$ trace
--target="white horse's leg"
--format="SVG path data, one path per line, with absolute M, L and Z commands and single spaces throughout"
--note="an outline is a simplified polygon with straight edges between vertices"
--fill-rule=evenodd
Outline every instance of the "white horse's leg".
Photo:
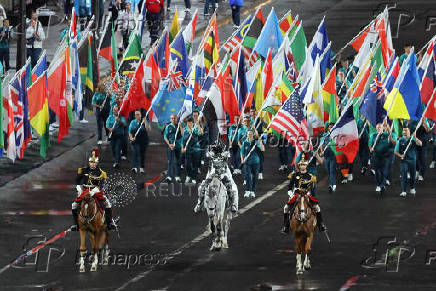
M 97 270 L 98 260 L 98 253 L 94 253 L 94 255 L 92 256 L 94 256 L 90 271 L 93 272 Z
M 79 272 L 83 273 L 84 271 L 85 273 L 85 262 L 84 253 L 83 255 L 81 254 L 79 262 Z
M 297 260 L 296 266 L 297 270 L 296 274 L 303 274 L 304 268 L 303 270 L 302 258 L 302 254 L 297 254 L 296 257 L 296 262 Z
M 222 247 L 224 248 L 228 248 L 228 239 L 227 241 L 228 236 L 228 232 L 230 224 L 230 219 L 229 215 L 231 215 L 227 209 L 226 212 L 225 217 L 223 221 L 223 225 L 224 229 L 223 230 Z
M 108 244 L 105 244 L 105 246 L 103 252 L 103 265 L 108 265 L 109 257 L 110 250 L 109 249 Z
M 308 254 L 305 255 L 304 266 L 305 270 L 310 270 L 311 268 L 311 266 L 309 256 Z

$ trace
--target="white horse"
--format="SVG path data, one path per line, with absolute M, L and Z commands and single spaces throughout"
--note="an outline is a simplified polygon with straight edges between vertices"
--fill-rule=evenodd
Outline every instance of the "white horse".
M 227 202 L 228 200 L 226 188 L 216 175 L 214 176 L 207 189 L 204 201 L 204 207 L 206 210 L 210 222 L 211 230 L 215 235 L 212 242 L 211 251 L 216 250 L 218 251 L 222 248 L 228 248 L 227 236 L 230 225 L 230 221 L 232 217 L 232 214 Z

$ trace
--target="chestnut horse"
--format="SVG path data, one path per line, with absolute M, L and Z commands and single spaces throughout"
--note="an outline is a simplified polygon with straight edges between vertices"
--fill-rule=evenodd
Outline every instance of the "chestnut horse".
M 309 270 L 311 267 L 310 262 L 309 255 L 311 251 L 311 246 L 313 239 L 314 231 L 315 233 L 316 219 L 313 210 L 310 205 L 309 200 L 307 193 L 300 194 L 295 203 L 295 207 L 290 221 L 290 225 L 293 232 L 295 243 L 296 259 L 297 261 L 296 266 L 297 270 L 297 274 L 303 274 L 304 269 Z M 302 256 L 305 255 L 304 262 L 303 264 L 302 260 Z
M 96 271 L 98 263 L 98 254 L 104 243 L 105 247 L 103 253 L 103 264 L 107 266 L 108 262 L 109 250 L 108 246 L 109 240 L 109 233 L 108 233 L 103 212 L 99 210 L 96 200 L 89 192 L 82 198 L 78 223 L 79 223 L 80 239 L 80 272 L 85 272 L 86 234 L 87 234 L 92 246 L 93 261 L 92 262 L 90 271 Z

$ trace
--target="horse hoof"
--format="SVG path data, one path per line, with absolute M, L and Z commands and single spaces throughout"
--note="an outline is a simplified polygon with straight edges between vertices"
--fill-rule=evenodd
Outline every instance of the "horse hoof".
M 80 273 L 84 273 L 85 271 L 85 267 L 83 266 L 84 267 L 80 267 L 79 270 Z
M 296 274 L 299 275 L 303 274 L 303 270 L 301 269 L 302 270 L 297 270 Z
M 97 269 L 97 267 L 96 266 L 92 266 L 90 270 L 91 272 L 95 272 Z
M 108 266 L 108 259 L 105 259 L 102 264 L 106 266 L 107 264 Z
M 227 243 L 224 243 L 222 247 L 226 249 L 228 249 L 229 248 Z
M 308 270 L 312 269 L 311 268 L 310 264 L 309 266 L 304 266 L 304 269 L 308 271 Z

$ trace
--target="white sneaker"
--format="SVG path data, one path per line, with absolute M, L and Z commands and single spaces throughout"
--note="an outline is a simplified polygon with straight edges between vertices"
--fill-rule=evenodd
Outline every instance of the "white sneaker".
M 335 192 L 336 190 L 336 185 L 333 185 L 332 187 L 332 191 Z
M 121 160 L 127 160 L 127 157 L 125 156 L 121 156 Z
M 258 179 L 261 180 L 263 180 L 263 173 L 259 173 L 258 175 Z
M 138 173 L 138 172 L 137 168 L 132 168 L 132 172 L 137 173 Z
M 97 145 L 102 145 L 103 141 L 102 143 L 102 140 L 98 140 Z
M 411 195 L 415 195 L 416 193 L 416 192 L 415 188 L 411 188 L 413 189 L 410 189 L 410 193 Z
M 195 179 L 194 178 L 191 182 L 192 184 L 196 184 L 197 183 Z
M 80 123 L 85 124 L 89 123 L 87 120 L 83 119 L 79 121 Z
M 190 182 L 190 180 L 191 180 L 189 176 L 187 176 L 184 183 L 186 184 Z
M 245 191 L 244 196 L 246 198 L 250 197 L 251 193 L 250 191 Z
M 180 183 L 181 182 L 181 178 L 179 177 L 175 177 L 175 182 Z
M 434 161 L 432 161 L 429 167 L 430 168 L 432 169 L 436 167 L 435 166 L 436 162 Z
M 400 196 L 403 197 L 404 197 L 408 194 L 405 192 L 401 192 Z
M 184 12 L 190 13 L 191 12 L 190 8 L 185 8 Z
M 424 181 L 424 179 L 422 175 L 418 175 L 418 181 Z
M 145 173 L 145 172 L 144 168 L 140 168 L 140 173 Z
M 350 180 L 350 182 L 353 181 L 353 175 L 351 174 L 349 174 L 347 178 L 349 182 Z
M 386 180 L 385 184 L 388 186 L 392 185 L 391 184 L 389 180 Z
M 407 173 L 407 179 L 410 179 L 410 173 Z
M 204 165 L 205 164 L 204 160 L 201 160 L 201 165 Z
M 348 182 L 348 178 L 345 178 L 341 180 L 342 185 L 343 184 L 346 184 Z
M 377 186 L 375 191 L 378 192 L 382 191 L 381 190 L 381 187 L 379 186 Z
M 244 179 L 243 184 L 244 185 L 246 185 L 246 181 Z
M 255 198 L 255 192 L 253 191 L 251 191 L 250 194 L 252 198 Z

